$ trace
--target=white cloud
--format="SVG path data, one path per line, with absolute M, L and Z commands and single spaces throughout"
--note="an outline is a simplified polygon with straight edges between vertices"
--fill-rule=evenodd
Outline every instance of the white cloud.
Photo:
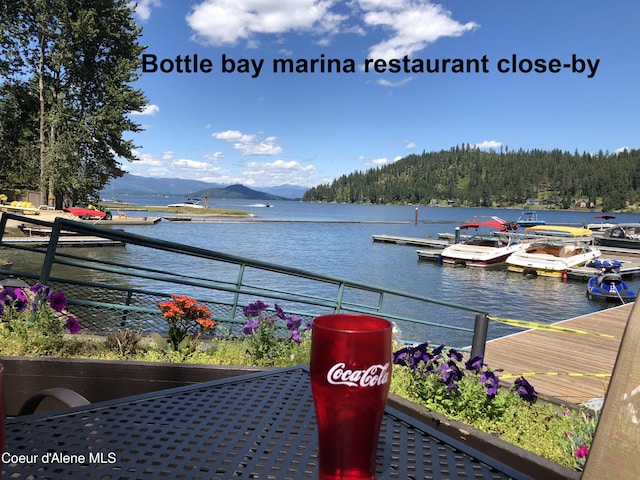
M 257 134 L 244 134 L 237 130 L 226 130 L 228 131 L 215 132 L 211 135 L 215 139 L 222 140 L 232 144 L 233 148 L 238 151 L 243 155 L 247 156 L 258 155 L 277 155 L 281 154 L 283 150 L 278 144 L 278 139 L 274 136 L 270 136 L 260 141 Z
M 481 149 L 492 149 L 499 148 L 502 146 L 502 142 L 500 142 L 493 140 L 486 140 L 482 142 L 475 144 L 475 147 Z
M 203 43 L 217 46 L 237 44 L 240 40 L 255 48 L 259 43 L 258 35 L 280 35 L 293 32 L 305 32 L 319 37 L 316 43 L 326 46 L 336 34 L 377 35 L 382 32 L 387 38 L 369 48 L 369 57 L 382 59 L 399 58 L 412 54 L 443 37 L 458 37 L 479 27 L 475 22 L 461 23 L 452 18 L 452 13 L 440 5 L 432 3 L 428 0 L 358 0 L 346 3 L 333 0 L 201 0 L 192 7 L 185 20 L 194 32 L 193 38 Z
M 240 40 L 249 40 L 257 34 L 280 34 L 288 32 L 313 30 L 322 31 L 337 30 L 337 25 L 343 20 L 342 16 L 329 11 L 333 2 L 328 0 L 204 0 L 194 5 L 186 20 L 195 33 L 195 38 L 211 45 L 221 45 L 234 44 Z
M 216 152 L 212 154 L 208 154 L 204 155 L 204 158 L 212 161 L 217 162 L 225 157 L 223 152 Z
M 152 154 L 142 153 L 134 150 L 133 153 L 136 159 L 133 163 L 137 166 L 159 166 L 163 164 L 162 159 L 158 158 Z
M 396 162 L 402 158 L 401 156 L 397 156 L 392 159 L 389 159 L 385 157 L 375 158 L 377 159 L 368 160 L 363 155 L 359 158 L 365 165 L 373 167 L 378 167 L 391 164 Z
M 629 151 L 631 150 L 630 147 L 626 146 L 622 146 L 624 147 L 617 148 L 615 151 L 616 154 L 619 154 L 624 152 L 625 151 Z
M 153 7 L 158 7 L 162 5 L 161 0 L 139 0 L 136 2 L 130 2 L 130 5 L 135 6 L 135 14 L 141 19 L 139 20 L 145 21 L 149 19 L 151 15 L 151 11 Z
M 408 149 L 413 149 L 416 147 L 416 143 L 414 141 L 406 140 L 404 141 L 405 145 L 405 148 Z
M 364 23 L 372 27 L 381 27 L 393 31 L 391 37 L 371 47 L 369 53 L 369 58 L 382 59 L 401 58 L 405 55 L 410 55 L 425 48 L 429 44 L 434 42 L 443 37 L 457 37 L 478 27 L 474 21 L 462 24 L 453 19 L 451 12 L 439 5 L 431 3 L 426 0 L 395 0 L 391 2 L 376 0 L 360 1 L 360 5 L 366 12 L 364 16 Z
M 135 111 L 131 112 L 131 115 L 137 115 L 152 116 L 159 112 L 160 110 L 159 106 L 152 104 L 145 106 L 144 110 L 139 111 Z
M 316 172 L 316 167 L 313 165 L 304 166 L 295 161 L 277 160 L 273 162 L 247 162 L 245 171 L 243 172 L 244 184 L 251 186 L 276 186 L 286 184 L 308 186 L 313 184 L 313 177 Z

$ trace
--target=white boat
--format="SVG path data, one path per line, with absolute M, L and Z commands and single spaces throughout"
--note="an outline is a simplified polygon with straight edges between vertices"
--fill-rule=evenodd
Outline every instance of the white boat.
M 514 226 L 498 217 L 475 217 L 459 227 L 460 230 L 476 229 L 476 234 L 463 242 L 445 247 L 440 254 L 441 263 L 453 264 L 461 266 L 490 267 L 503 265 L 508 257 L 515 252 L 528 247 L 528 243 L 520 241 L 517 236 L 509 232 Z M 479 235 L 479 227 L 486 227 L 495 229 L 499 232 L 506 232 L 499 235 Z
M 602 236 L 605 230 L 612 228 L 618 225 L 609 221 L 617 218 L 614 216 L 605 214 L 604 214 L 594 216 L 602 220 L 598 223 L 589 223 L 585 227 L 593 232 L 594 237 L 598 237 Z
M 186 207 L 189 208 L 204 208 L 204 206 L 199 203 L 199 200 L 193 199 L 189 199 L 185 202 L 181 203 L 175 203 L 167 205 L 167 207 L 176 208 Z
M 525 229 L 525 234 L 535 236 L 530 238 L 531 245 L 527 248 L 512 254 L 506 261 L 508 271 L 534 276 L 562 277 L 566 275 L 567 269 L 582 266 L 601 255 L 600 250 L 595 246 L 591 230 L 580 228 L 561 226 L 540 225 Z

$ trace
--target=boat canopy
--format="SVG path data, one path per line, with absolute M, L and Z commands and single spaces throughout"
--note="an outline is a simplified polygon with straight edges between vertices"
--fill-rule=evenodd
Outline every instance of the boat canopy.
M 574 227 L 564 226 L 541 225 L 525 228 L 525 233 L 533 233 L 542 235 L 563 236 L 568 236 L 579 237 L 590 236 L 594 233 L 590 229 Z
M 512 229 L 511 223 L 499 217 L 495 216 L 475 216 L 469 220 L 459 227 L 461 229 L 467 229 L 472 228 L 477 229 L 481 227 L 485 227 L 492 228 L 496 229 L 500 231 L 506 231 Z

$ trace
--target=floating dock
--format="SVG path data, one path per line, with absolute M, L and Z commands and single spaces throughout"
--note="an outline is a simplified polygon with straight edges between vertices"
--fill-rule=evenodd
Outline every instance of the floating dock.
M 563 403 L 577 405 L 595 398 L 601 398 L 605 396 L 623 334 L 632 310 L 634 303 L 624 305 L 552 324 L 577 331 L 528 330 L 487 342 L 484 360 L 492 370 L 503 369 L 497 374 L 502 377 L 513 376 L 505 382 L 512 383 L 521 375 L 542 395 L 554 398 Z M 631 367 L 640 370 L 640 363 Z
M 388 243 L 411 246 L 426 247 L 437 249 L 442 249 L 451 244 L 446 240 L 427 238 L 421 238 L 386 235 L 382 235 L 373 235 L 373 241 L 375 242 Z
M 98 247 L 117 246 L 121 247 L 125 245 L 123 242 L 92 236 L 74 235 L 60 235 L 58 241 L 58 245 L 62 247 Z M 14 237 L 9 237 L 5 236 L 0 243 L 7 245 L 27 245 L 31 247 L 38 246 L 48 246 L 50 240 L 49 236 Z

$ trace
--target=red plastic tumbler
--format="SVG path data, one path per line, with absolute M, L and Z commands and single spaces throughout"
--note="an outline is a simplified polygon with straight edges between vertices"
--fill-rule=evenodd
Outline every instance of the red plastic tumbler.
M 3 368 L 2 364 L 0 364 L 0 478 L 2 475 L 2 460 L 1 455 L 5 449 L 5 412 L 4 403 L 3 380 L 2 378 Z
M 312 390 L 318 427 L 320 480 L 337 480 L 374 479 L 378 439 L 391 379 L 392 337 L 392 324 L 388 321 L 377 317 L 355 314 L 334 314 L 317 317 L 313 320 L 310 368 Z

